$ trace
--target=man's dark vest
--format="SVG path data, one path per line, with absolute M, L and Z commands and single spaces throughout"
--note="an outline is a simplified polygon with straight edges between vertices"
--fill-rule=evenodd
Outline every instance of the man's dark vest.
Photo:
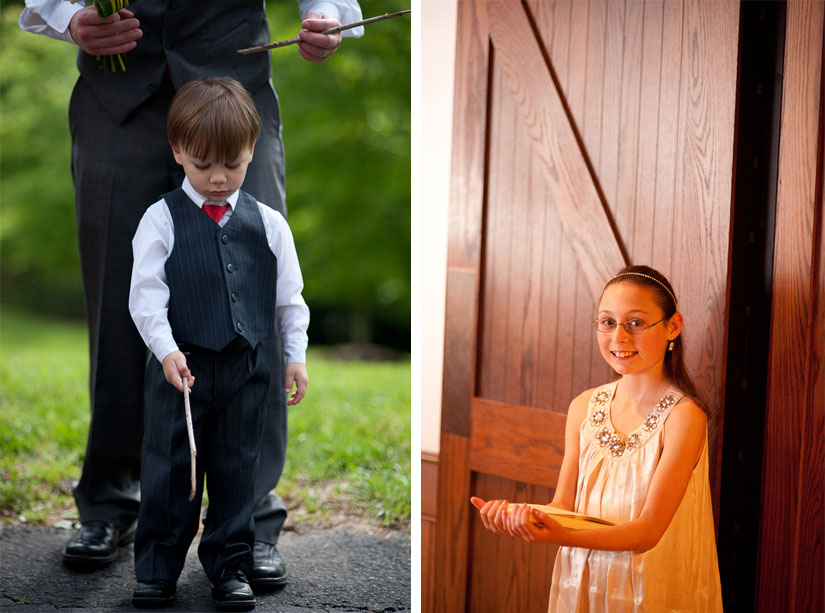
M 243 56 L 236 53 L 238 49 L 269 43 L 269 31 L 263 2 L 259 0 L 170 0 L 135 0 L 128 8 L 140 22 L 143 37 L 137 41 L 136 48 L 124 55 L 127 68 L 125 72 L 107 74 L 99 67 L 95 56 L 79 51 L 77 63 L 81 76 L 90 87 L 96 97 L 117 123 L 122 123 L 134 110 L 159 89 L 168 66 L 175 89 L 179 89 L 184 83 L 197 77 L 229 76 L 243 84 L 252 93 L 270 80 L 271 66 L 269 52 Z
M 163 195 L 170 212 L 174 226 L 174 245 L 165 267 L 170 294 L 168 317 L 175 341 L 214 350 L 221 350 L 239 335 L 244 336 L 253 348 L 274 332 L 276 296 L 277 261 L 269 247 L 263 222 L 255 199 L 242 190 L 230 220 L 221 228 L 180 189 Z

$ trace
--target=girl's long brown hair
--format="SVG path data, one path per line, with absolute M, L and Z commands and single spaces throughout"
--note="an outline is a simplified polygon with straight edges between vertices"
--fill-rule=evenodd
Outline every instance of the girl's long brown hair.
M 632 283 L 651 290 L 655 296 L 655 301 L 668 321 L 676 313 L 677 309 L 673 287 L 666 277 L 656 270 L 648 266 L 632 265 L 622 269 L 606 284 L 604 289 L 614 284 L 622 282 Z M 684 363 L 684 334 L 680 334 L 674 341 L 674 347 L 672 351 L 666 351 L 664 362 L 665 376 L 679 389 L 696 402 L 708 415 L 710 411 L 698 395 L 694 381 Z

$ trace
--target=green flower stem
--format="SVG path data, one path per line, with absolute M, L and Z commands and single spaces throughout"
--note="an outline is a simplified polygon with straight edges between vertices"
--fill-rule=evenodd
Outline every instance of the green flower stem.
M 94 6 L 101 18 L 104 18 L 118 12 L 129 5 L 129 0 L 94 0 Z M 126 66 L 125 59 L 121 53 L 116 55 L 97 56 L 98 63 L 106 73 L 111 73 L 126 70 Z

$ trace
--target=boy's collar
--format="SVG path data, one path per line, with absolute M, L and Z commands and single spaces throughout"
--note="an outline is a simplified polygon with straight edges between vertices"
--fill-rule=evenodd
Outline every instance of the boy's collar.
M 187 176 L 183 181 L 182 188 L 186 195 L 200 208 L 205 204 L 213 202 L 205 198 L 194 189 Z M 234 213 L 240 190 L 237 190 L 225 199 L 225 203 L 229 204 Z M 219 203 L 213 203 L 216 204 L 223 204 L 223 202 Z

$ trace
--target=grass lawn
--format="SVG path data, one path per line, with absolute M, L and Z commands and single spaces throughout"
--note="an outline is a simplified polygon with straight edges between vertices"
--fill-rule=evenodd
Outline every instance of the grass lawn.
M 321 523 L 337 516 L 362 517 L 369 523 L 408 528 L 411 510 L 410 487 L 410 362 L 343 362 L 326 358 L 323 352 L 311 348 L 307 359 L 311 385 L 304 401 L 289 411 L 290 440 L 285 471 L 277 491 L 287 502 L 292 522 Z M 5 306 L 0 311 L 0 514 L 8 521 L 44 522 L 57 517 L 77 518 L 71 493 L 71 483 L 79 477 L 89 421 L 87 340 L 84 325 L 35 317 Z

